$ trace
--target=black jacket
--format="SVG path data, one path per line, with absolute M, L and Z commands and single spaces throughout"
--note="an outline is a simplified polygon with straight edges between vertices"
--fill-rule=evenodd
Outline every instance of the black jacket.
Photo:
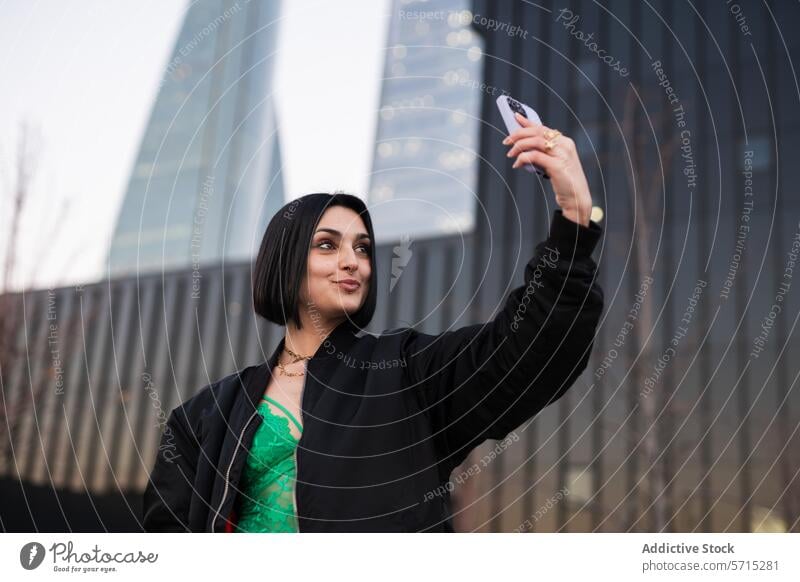
M 452 531 L 448 496 L 441 494 L 452 470 L 463 462 L 471 450 L 487 439 L 501 439 L 564 393 L 586 367 L 603 304 L 603 292 L 595 281 L 596 264 L 590 256 L 602 232 L 594 221 L 587 228 L 570 221 L 556 209 L 548 239 L 540 243 L 525 269 L 523 285 L 510 292 L 502 311 L 491 321 L 432 336 L 407 327 L 385 331 L 379 336 L 358 331 L 347 321 L 330 333 L 308 364 L 302 399 L 303 432 L 297 450 L 296 508 L 300 532 L 345 531 Z M 283 339 L 267 362 L 238 371 L 209 385 L 170 413 L 143 501 L 145 531 L 231 531 L 236 518 L 238 486 L 252 438 L 262 419 L 256 408 L 283 347 Z

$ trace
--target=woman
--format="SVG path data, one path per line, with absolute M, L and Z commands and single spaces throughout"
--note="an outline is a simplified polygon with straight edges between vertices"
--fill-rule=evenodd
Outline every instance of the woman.
M 486 439 L 500 439 L 561 396 L 586 367 L 603 301 L 591 255 L 602 229 L 589 219 L 593 201 L 572 139 L 518 117 L 523 127 L 505 139 L 516 168 L 534 162 L 549 174 L 557 203 L 548 238 L 539 245 L 525 269 L 525 284 L 511 292 L 495 320 L 432 336 L 404 327 L 376 336 L 363 332 L 376 306 L 374 236 L 369 213 L 359 198 L 344 194 L 310 194 L 288 204 L 270 221 L 255 262 L 253 277 L 254 308 L 260 316 L 286 327 L 285 335 L 269 359 L 212 383 L 170 413 L 144 499 L 144 526 L 147 531 L 452 531 L 445 484 L 470 451 Z

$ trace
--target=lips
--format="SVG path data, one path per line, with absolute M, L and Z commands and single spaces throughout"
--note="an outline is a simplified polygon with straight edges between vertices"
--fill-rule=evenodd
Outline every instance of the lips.
M 348 292 L 352 292 L 357 290 L 360 288 L 361 284 L 357 281 L 353 279 L 345 279 L 340 281 L 336 282 L 339 286 L 339 287 Z

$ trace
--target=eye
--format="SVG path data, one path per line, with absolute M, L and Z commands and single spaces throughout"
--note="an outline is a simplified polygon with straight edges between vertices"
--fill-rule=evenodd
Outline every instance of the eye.
M 321 249 L 326 250 L 331 250 L 335 248 L 335 244 L 329 239 L 323 239 L 318 242 L 316 246 Z M 371 252 L 371 244 L 362 243 L 355 248 L 359 249 L 363 249 L 362 251 L 364 255 L 369 256 Z

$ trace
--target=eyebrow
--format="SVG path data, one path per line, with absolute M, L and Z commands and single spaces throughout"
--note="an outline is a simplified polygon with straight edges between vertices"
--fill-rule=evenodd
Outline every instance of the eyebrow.
M 315 234 L 319 232 L 327 232 L 339 237 L 342 236 L 341 232 L 335 229 L 329 228 L 319 228 Z M 367 240 L 371 237 L 366 233 L 360 233 L 354 237 L 358 240 L 366 238 Z

